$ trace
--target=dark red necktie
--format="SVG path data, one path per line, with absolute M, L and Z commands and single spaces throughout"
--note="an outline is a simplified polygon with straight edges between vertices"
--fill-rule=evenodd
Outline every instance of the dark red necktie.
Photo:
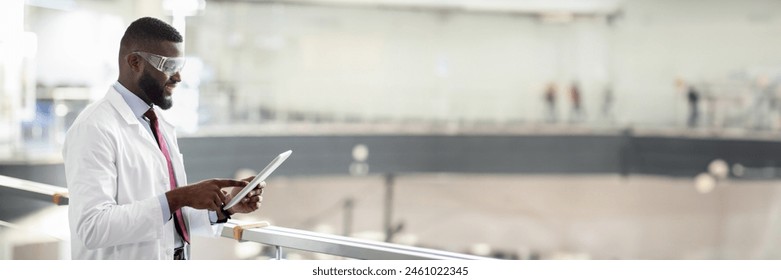
M 154 110 L 151 108 L 143 115 L 150 120 L 153 134 L 157 140 L 158 145 L 166 160 L 169 174 L 170 188 L 172 190 L 176 188 L 175 176 L 167 145 L 158 124 L 158 120 Z M 175 226 L 177 231 L 182 237 L 185 242 L 189 244 L 190 242 L 188 231 L 185 225 L 181 209 L 177 209 L 174 214 Z

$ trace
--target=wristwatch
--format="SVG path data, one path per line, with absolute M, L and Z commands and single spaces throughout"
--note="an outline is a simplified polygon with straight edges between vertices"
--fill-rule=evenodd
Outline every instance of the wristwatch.
M 224 217 L 223 219 L 219 219 L 218 218 L 217 223 L 223 223 L 227 222 L 227 220 L 231 218 L 231 215 L 228 210 L 220 208 L 220 210 Z

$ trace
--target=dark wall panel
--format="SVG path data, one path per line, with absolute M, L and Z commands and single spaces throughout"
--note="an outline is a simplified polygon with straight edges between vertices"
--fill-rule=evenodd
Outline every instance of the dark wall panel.
M 459 173 L 602 173 L 617 172 L 620 161 L 619 148 L 625 140 L 621 137 L 595 136 L 424 136 L 285 136 L 278 137 L 201 138 L 190 138 L 180 139 L 180 145 L 184 155 L 190 180 L 231 176 L 240 168 L 260 169 L 280 152 L 290 149 L 294 151 L 292 157 L 277 172 L 284 175 L 347 175 L 352 161 L 352 148 L 361 143 L 369 148 L 368 164 L 372 173 L 454 172 Z
M 781 143 L 776 141 L 655 137 L 638 137 L 627 135 L 579 136 L 545 135 L 371 135 L 342 136 L 291 136 L 182 138 L 179 141 L 190 181 L 219 177 L 232 177 L 239 168 L 259 170 L 279 153 L 289 149 L 295 152 L 274 174 L 299 176 L 316 175 L 348 175 L 352 157 L 352 148 L 361 143 L 369 148 L 368 164 L 371 173 L 408 173 L 431 172 L 474 173 L 544 173 L 548 174 L 589 173 L 651 174 L 675 176 L 692 176 L 705 171 L 712 160 L 719 158 L 731 164 L 738 163 L 748 167 L 781 167 Z M 65 186 L 63 164 L 0 164 L 0 174 L 55 185 Z

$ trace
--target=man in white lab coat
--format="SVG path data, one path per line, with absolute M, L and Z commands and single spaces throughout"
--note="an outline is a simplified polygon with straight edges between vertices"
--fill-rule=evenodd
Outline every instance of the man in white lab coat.
M 218 236 L 221 226 L 233 213 L 247 213 L 257 210 L 261 199 L 262 187 L 254 190 L 238 204 L 227 211 L 220 208 L 252 178 L 242 180 L 212 179 L 188 185 L 174 127 L 163 119 L 160 111 L 171 108 L 174 88 L 181 80 L 179 72 L 184 65 L 181 36 L 172 26 L 153 18 L 141 18 L 132 23 L 127 29 L 121 41 L 118 60 L 120 72 L 118 80 L 108 91 L 104 98 L 90 105 L 82 111 L 68 132 L 63 150 L 67 182 L 70 197 L 69 218 L 73 259 L 189 259 L 190 235 Z

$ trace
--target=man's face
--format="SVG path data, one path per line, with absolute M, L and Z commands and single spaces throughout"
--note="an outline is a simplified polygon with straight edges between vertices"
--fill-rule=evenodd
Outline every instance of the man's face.
M 138 82 L 138 86 L 144 93 L 148 97 L 149 101 L 165 110 L 171 108 L 173 104 L 171 94 L 176 82 L 170 81 L 171 80 L 162 82 L 162 83 L 151 74 L 149 69 L 153 69 L 150 71 L 158 71 L 151 67 L 143 69 L 143 73 Z M 167 86 L 172 83 L 171 87 Z
M 165 110 L 171 108 L 173 104 L 172 97 L 172 93 L 176 86 L 181 80 L 179 72 L 169 76 L 154 67 L 142 58 L 142 61 L 144 65 L 142 73 L 137 82 L 137 86 L 148 99 L 146 101 L 154 104 Z M 158 50 L 154 50 L 149 52 L 159 55 L 169 57 L 181 57 L 181 44 L 170 42 L 163 42 Z

